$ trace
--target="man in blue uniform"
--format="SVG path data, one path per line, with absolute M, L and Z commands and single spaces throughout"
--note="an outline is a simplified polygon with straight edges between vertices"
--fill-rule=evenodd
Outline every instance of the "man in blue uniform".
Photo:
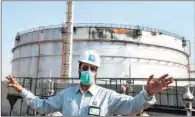
M 156 102 L 154 95 L 160 93 L 165 90 L 172 89 L 168 86 L 173 82 L 173 77 L 170 77 L 166 74 L 157 79 L 153 79 L 153 75 L 150 76 L 147 82 L 146 89 L 140 92 L 137 96 L 133 97 L 119 94 L 115 91 L 98 86 L 94 82 L 97 75 L 97 71 L 100 66 L 100 58 L 98 54 L 93 50 L 89 50 L 84 52 L 81 56 L 79 63 L 79 71 L 80 85 L 68 88 L 61 91 L 56 95 L 47 99 L 41 99 L 37 96 L 32 93 L 21 86 L 13 77 L 9 76 L 6 78 L 9 80 L 8 87 L 13 87 L 16 91 L 20 92 L 20 95 L 26 100 L 28 105 L 29 105 L 37 111 L 41 113 L 50 113 L 58 111 L 62 113 L 65 116 L 83 116 L 92 115 L 103 116 L 107 116 L 115 114 L 126 115 L 139 113 L 143 109 L 148 107 Z M 112 71 L 107 71 L 110 72 Z

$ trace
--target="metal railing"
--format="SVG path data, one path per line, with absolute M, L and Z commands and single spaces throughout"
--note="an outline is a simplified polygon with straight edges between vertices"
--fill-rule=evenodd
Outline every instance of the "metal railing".
M 49 78 L 51 77 L 45 78 L 38 78 L 20 77 L 16 77 L 17 81 L 25 88 L 28 90 L 32 91 L 35 95 L 40 96 L 50 96 L 54 95 L 65 88 L 70 87 L 74 85 L 78 85 L 80 82 L 81 81 L 77 78 L 66 79 L 60 78 Z M 127 95 L 135 96 L 137 94 L 142 90 L 143 85 L 145 85 L 148 78 L 97 78 L 96 80 L 96 84 L 101 86 L 107 88 L 120 92 L 120 86 L 123 85 L 128 85 L 131 90 L 128 90 Z M 170 103 L 172 103 L 168 97 L 172 95 L 175 95 L 176 103 L 176 108 L 179 104 L 180 103 L 178 99 L 180 94 L 182 94 L 183 90 L 183 86 L 180 86 L 184 83 L 183 82 L 189 83 L 188 82 L 195 84 L 195 79 L 191 78 L 189 82 L 189 80 L 190 79 L 175 79 L 175 81 L 172 86 L 173 88 L 171 91 L 165 92 L 157 95 L 157 99 L 159 95 L 159 98 L 161 100 L 158 100 L 160 105 L 165 105 L 170 106 Z M 161 99 L 160 98 L 162 98 L 162 96 L 166 96 L 167 99 L 164 101 L 168 103 L 167 104 L 163 104 Z M 13 89 L 9 89 L 9 92 L 7 93 L 14 93 Z M 179 86 L 178 84 L 179 82 Z
M 78 78 L 64 79 L 59 77 L 51 78 L 49 77 L 45 78 L 41 78 L 21 77 L 16 77 L 17 81 L 25 88 L 41 98 L 48 98 L 48 97 L 56 95 L 56 93 L 64 89 L 72 86 L 77 85 L 81 82 Z M 175 81 L 172 86 L 172 90 L 163 92 L 164 93 L 157 94 L 156 97 L 157 102 L 153 107 L 167 108 L 171 108 L 184 109 L 183 105 L 181 101 L 181 96 L 183 93 L 183 86 L 182 85 L 186 83 L 187 85 L 190 81 L 191 84 L 195 84 L 195 80 L 194 78 L 192 79 L 182 79 L 175 79 Z M 126 95 L 135 96 L 141 91 L 143 90 L 143 85 L 145 85 L 147 81 L 148 78 L 97 78 L 95 82 L 96 82 L 97 85 L 110 89 L 114 90 L 119 93 L 120 93 L 120 88 L 123 84 L 124 85 L 128 88 L 127 89 Z M 13 89 L 9 89 L 8 94 L 10 97 L 13 93 L 15 96 L 16 92 Z M 194 96 L 195 93 L 193 92 L 192 92 Z M 195 107 L 195 105 L 192 106 Z
M 103 23 L 76 23 L 75 22 L 74 27 L 94 27 L 109 28 L 114 28 L 129 29 L 137 29 L 138 26 L 128 25 L 123 24 L 119 24 Z M 153 32 L 160 33 L 165 35 L 174 37 L 178 39 L 182 40 L 183 37 L 177 34 L 169 32 L 164 30 L 153 28 L 139 26 L 139 29 L 143 31 Z M 42 29 L 42 30 L 45 29 L 45 30 L 47 29 L 60 28 L 66 24 L 60 24 L 56 25 L 42 26 L 33 28 L 23 31 L 22 31 L 19 33 L 20 35 L 31 32 L 36 31 Z

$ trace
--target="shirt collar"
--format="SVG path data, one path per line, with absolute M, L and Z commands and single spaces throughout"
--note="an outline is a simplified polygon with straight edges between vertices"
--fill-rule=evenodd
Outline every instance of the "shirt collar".
M 93 96 L 97 94 L 98 90 L 99 90 L 97 85 L 96 84 L 92 84 L 90 88 L 89 88 L 87 92 L 90 92 Z M 83 92 L 81 88 L 81 85 L 80 85 L 77 87 L 76 94 L 80 91 L 82 94 Z

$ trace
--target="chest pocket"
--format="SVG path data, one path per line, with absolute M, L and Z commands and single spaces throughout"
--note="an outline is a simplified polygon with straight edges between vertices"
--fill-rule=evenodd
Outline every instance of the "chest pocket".
M 88 113 L 89 115 L 93 115 L 93 113 L 93 111 L 95 115 L 93 116 L 105 116 L 107 114 L 108 106 L 105 101 L 106 100 L 100 100 L 100 98 L 93 100 L 90 101 L 88 110 L 89 112 Z M 99 113 L 99 115 L 96 114 Z M 90 113 L 91 111 L 92 113 Z
M 74 115 L 75 111 L 78 110 L 78 106 L 75 99 L 72 97 L 67 97 L 65 102 L 64 103 L 64 107 L 66 107 L 62 110 L 65 112 L 62 112 L 66 115 Z

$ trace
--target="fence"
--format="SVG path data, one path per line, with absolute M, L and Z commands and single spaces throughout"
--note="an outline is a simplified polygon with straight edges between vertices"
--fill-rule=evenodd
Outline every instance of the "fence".
M 61 78 L 38 78 L 20 77 L 16 77 L 17 80 L 23 87 L 32 92 L 36 95 L 42 98 L 46 98 L 54 95 L 58 92 L 64 89 L 72 86 L 77 85 L 81 82 L 78 78 L 65 79 Z M 136 96 L 142 89 L 143 91 L 143 87 L 146 83 L 148 78 L 97 78 L 95 82 L 96 82 L 97 85 L 110 89 L 115 90 L 115 91 L 120 93 L 120 87 L 123 85 L 127 87 L 127 91 L 126 94 L 132 96 Z M 157 107 L 172 108 L 184 109 L 183 105 L 181 101 L 181 97 L 183 93 L 183 88 L 185 87 L 180 84 L 185 84 L 184 82 L 188 83 L 195 84 L 195 79 L 191 79 L 189 82 L 189 79 L 175 79 L 175 81 L 172 85 L 172 90 L 163 92 L 164 93 L 157 94 L 156 97 L 157 103 L 153 106 Z M 10 88 L 8 92 L 8 96 L 17 95 L 17 94 L 14 90 Z M 195 87 L 191 87 L 191 92 L 192 90 Z M 194 94 L 194 90 L 193 92 L 193 96 Z M 195 107 L 194 104 L 193 107 Z

